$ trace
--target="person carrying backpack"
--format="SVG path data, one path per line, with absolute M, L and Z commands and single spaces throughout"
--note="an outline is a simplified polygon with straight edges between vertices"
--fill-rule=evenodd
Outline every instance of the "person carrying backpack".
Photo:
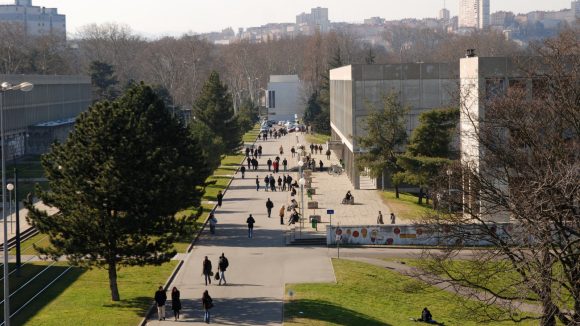
M 229 265 L 228 259 L 225 256 L 223 252 L 222 254 L 219 258 L 218 267 L 220 274 L 219 284 L 220 286 L 223 280 L 225 286 L 226 284 L 227 286 L 227 282 L 225 277 L 225 273 Z

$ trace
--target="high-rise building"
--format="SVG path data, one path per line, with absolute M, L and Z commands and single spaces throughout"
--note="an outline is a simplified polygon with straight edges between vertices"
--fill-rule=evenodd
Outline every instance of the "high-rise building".
M 573 17 L 578 18 L 580 18 L 580 0 L 576 0 L 571 2 L 571 9 Z
M 327 32 L 330 26 L 330 22 L 328 18 L 328 8 L 315 7 L 317 8 L 312 8 L 310 13 L 302 13 L 296 16 L 296 25 L 306 25 L 310 26 L 315 27 L 322 32 Z
M 490 23 L 490 0 L 460 0 L 459 17 L 459 28 L 470 28 L 483 29 L 488 27 Z
M 448 9 L 444 8 L 439 11 L 438 19 L 444 21 L 449 21 L 450 17 L 450 11 Z
M 28 36 L 34 36 L 53 35 L 66 40 L 66 16 L 58 13 L 56 8 L 48 8 L 32 5 L 32 0 L 15 0 L 15 4 L 0 5 L 0 23 L 13 23 L 21 25 Z

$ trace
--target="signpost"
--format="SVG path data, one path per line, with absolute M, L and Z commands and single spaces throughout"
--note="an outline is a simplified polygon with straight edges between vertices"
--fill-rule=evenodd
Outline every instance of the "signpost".
M 332 226 L 332 215 L 334 214 L 334 210 L 332 209 L 327 209 L 327 213 L 329 216 L 330 222 L 330 226 Z

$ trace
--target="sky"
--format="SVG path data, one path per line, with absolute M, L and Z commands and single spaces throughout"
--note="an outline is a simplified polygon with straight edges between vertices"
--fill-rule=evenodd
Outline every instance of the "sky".
M 221 30 L 232 26 L 236 32 L 238 27 L 260 26 L 268 23 L 295 22 L 295 16 L 302 12 L 309 12 L 311 8 L 319 6 L 329 8 L 329 19 L 334 22 L 361 22 L 366 18 L 377 16 L 391 20 L 406 18 L 417 18 L 436 17 L 438 12 L 443 6 L 444 0 L 265 0 L 94 0 L 33 0 L 33 5 L 55 8 L 67 16 L 67 33 L 74 34 L 81 26 L 93 23 L 98 24 L 112 22 L 127 24 L 137 33 L 149 37 L 172 35 L 177 36 L 187 32 L 202 33 Z M 535 10 L 558 10 L 570 7 L 571 0 L 491 0 L 491 12 L 502 10 L 523 13 Z M 446 5 L 452 16 L 457 15 L 460 0 L 447 0 Z M 10 0 L 1 0 L 0 3 L 14 3 Z

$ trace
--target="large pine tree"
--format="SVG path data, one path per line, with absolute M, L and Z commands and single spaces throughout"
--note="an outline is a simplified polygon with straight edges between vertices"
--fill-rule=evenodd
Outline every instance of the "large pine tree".
M 221 82 L 219 75 L 216 71 L 212 71 L 208 79 L 204 85 L 201 94 L 196 100 L 193 106 L 193 118 L 198 121 L 202 122 L 212 130 L 217 136 L 221 137 L 228 151 L 236 150 L 241 144 L 241 137 L 242 133 L 237 120 L 237 117 L 234 112 L 232 98 L 226 85 Z
M 182 228 L 182 222 L 175 218 L 176 212 L 193 204 L 199 204 L 202 191 L 200 187 L 209 173 L 198 145 L 190 138 L 187 130 L 173 118 L 151 88 L 142 84 L 132 86 L 124 95 L 114 102 L 99 102 L 79 116 L 74 130 L 63 144 L 55 144 L 49 153 L 41 158 L 50 186 L 50 191 L 39 191 L 38 195 L 45 204 L 58 208 L 59 213 L 50 217 L 27 203 L 30 223 L 41 232 L 49 235 L 50 246 L 39 251 L 52 258 L 64 256 L 75 266 L 107 268 L 112 300 L 120 300 L 117 284 L 117 271 L 120 267 L 151 264 L 157 265 L 169 260 L 176 253 L 172 245 Z

